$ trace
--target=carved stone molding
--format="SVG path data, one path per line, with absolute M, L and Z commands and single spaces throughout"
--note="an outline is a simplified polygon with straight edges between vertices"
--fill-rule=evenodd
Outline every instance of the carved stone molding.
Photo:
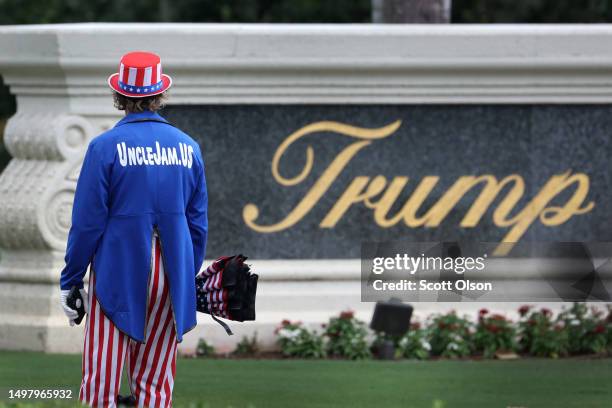
M 112 113 L 111 104 L 91 103 L 110 96 L 105 78 L 117 68 L 118 57 L 123 53 L 149 44 L 151 50 L 163 55 L 165 71 L 177 78 L 170 93 L 172 103 L 200 104 L 289 103 L 324 104 L 471 103 L 611 103 L 612 96 L 612 24 L 542 25 L 475 25 L 277 24 L 116 24 L 100 23 L 0 27 L 0 71 L 14 92 L 32 100 L 46 98 L 68 103 L 67 111 L 83 114 L 102 111 Z
M 6 147 L 14 158 L 23 159 L 57 161 L 67 160 L 80 154 L 86 146 L 93 133 L 93 125 L 84 117 L 73 115 L 38 112 L 34 113 L 18 112 L 7 123 L 4 136 Z
M 44 249 L 63 250 L 69 230 L 73 196 L 83 153 L 89 141 L 94 135 L 94 126 L 84 117 L 72 115 L 56 115 L 44 113 L 18 113 L 9 120 L 5 132 L 6 145 L 13 158 L 0 177 L 0 247 L 14 249 Z

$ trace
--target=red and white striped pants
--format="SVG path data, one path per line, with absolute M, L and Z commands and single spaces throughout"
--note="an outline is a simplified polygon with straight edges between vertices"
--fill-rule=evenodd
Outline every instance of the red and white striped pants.
M 153 235 L 152 274 L 149 280 L 145 343 L 139 343 L 118 330 L 102 311 L 92 288 L 95 277 L 90 272 L 89 295 L 90 308 L 85 328 L 85 337 L 82 367 L 82 381 L 78 398 L 83 404 L 91 406 L 110 407 L 116 406 L 116 400 L 120 387 L 124 363 L 127 359 L 129 371 L 128 375 L 131 391 L 139 407 L 170 407 L 174 379 L 177 348 L 176 334 L 168 288 L 164 272 L 159 240 Z

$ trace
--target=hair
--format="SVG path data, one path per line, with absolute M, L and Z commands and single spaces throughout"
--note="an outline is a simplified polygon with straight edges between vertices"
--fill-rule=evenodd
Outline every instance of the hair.
M 125 96 L 115 91 L 113 94 L 113 98 L 114 106 L 119 110 L 123 110 L 127 113 L 131 113 L 142 112 L 146 110 L 155 112 L 163 108 L 167 99 L 167 92 L 147 97 L 134 98 Z

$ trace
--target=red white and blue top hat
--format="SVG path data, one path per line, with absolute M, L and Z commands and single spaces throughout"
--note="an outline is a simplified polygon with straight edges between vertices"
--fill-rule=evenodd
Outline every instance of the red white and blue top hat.
M 156 54 L 143 51 L 138 51 L 125 54 L 121 59 L 119 67 L 119 72 L 111 75 L 108 79 L 108 84 L 113 90 L 123 95 L 130 97 L 146 97 L 159 94 L 170 88 L 172 81 L 171 77 L 162 73 L 162 67 L 160 57 Z

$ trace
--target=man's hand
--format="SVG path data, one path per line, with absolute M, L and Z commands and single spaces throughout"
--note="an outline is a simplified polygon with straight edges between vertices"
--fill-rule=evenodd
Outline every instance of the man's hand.
M 68 319 L 71 327 L 75 325 L 75 320 L 78 316 L 78 312 L 67 305 L 67 298 L 71 290 L 61 290 L 60 295 L 60 302 L 63 310 Z M 88 295 L 85 289 L 79 289 L 79 291 L 84 303 L 83 306 L 86 314 L 89 311 L 88 306 Z M 78 299 L 77 302 L 81 302 Z M 78 308 L 81 305 L 77 305 Z

